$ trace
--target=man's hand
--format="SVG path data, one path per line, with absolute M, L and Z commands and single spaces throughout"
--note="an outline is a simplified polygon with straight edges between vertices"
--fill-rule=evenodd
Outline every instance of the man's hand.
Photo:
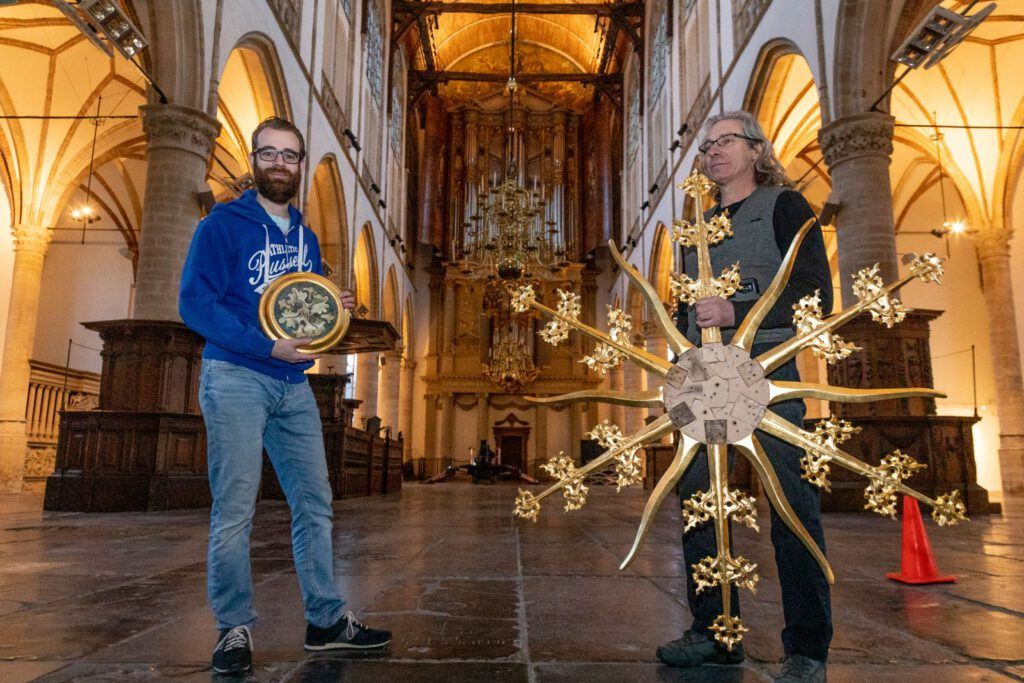
M 725 299 L 716 296 L 699 299 L 694 306 L 697 326 L 701 328 L 717 327 L 722 328 L 732 328 L 735 324 L 735 311 L 732 303 Z
M 280 339 L 275 341 L 271 356 L 277 359 L 292 363 L 298 363 L 319 359 L 319 354 L 300 351 L 298 347 L 307 345 L 312 342 L 312 338 L 306 338 L 288 339 Z
M 356 306 L 356 302 L 354 294 L 349 290 L 341 290 L 341 301 L 343 308 L 353 310 Z

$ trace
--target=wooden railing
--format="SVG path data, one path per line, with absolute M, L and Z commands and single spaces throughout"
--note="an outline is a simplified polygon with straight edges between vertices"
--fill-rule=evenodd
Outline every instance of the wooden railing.
M 31 491 L 42 490 L 46 477 L 54 471 L 55 457 L 61 410 L 91 410 L 98 406 L 100 375 L 96 373 L 72 369 L 36 360 L 30 360 L 30 381 L 25 413 L 28 442 L 25 461 L 24 488 Z
M 30 360 L 30 381 L 26 408 L 27 434 L 30 445 L 56 445 L 59 425 L 59 413 L 61 409 L 78 410 L 89 410 L 98 407 L 100 375 L 96 373 L 73 369 L 35 360 Z

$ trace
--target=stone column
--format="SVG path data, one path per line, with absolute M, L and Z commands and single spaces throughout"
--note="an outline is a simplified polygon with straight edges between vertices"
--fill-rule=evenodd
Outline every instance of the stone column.
M 450 393 L 442 393 L 440 397 L 441 401 L 440 431 L 439 448 L 437 456 L 443 460 L 454 458 L 453 447 L 453 427 L 455 407 L 454 402 L 454 395 Z
M 534 446 L 532 456 L 524 465 L 524 471 L 535 477 L 538 476 L 538 466 L 556 455 L 549 452 L 548 441 L 548 419 L 549 413 L 552 409 L 547 406 L 539 405 L 534 408 Z
M 424 434 L 424 446 L 425 476 L 429 477 L 439 473 L 438 434 L 438 395 L 428 395 L 425 397 L 424 422 L 423 428 Z
M 388 352 L 383 354 L 383 365 L 380 375 L 381 384 L 379 393 L 378 410 L 384 425 L 390 428 L 392 437 L 396 439 L 399 429 L 399 422 L 398 418 L 400 407 L 399 397 L 400 393 L 401 371 L 401 354 L 397 352 Z
M 203 186 L 213 145 L 221 127 L 218 121 L 199 110 L 172 104 L 153 104 L 140 107 L 144 131 L 148 139 L 146 181 L 141 222 L 139 252 L 134 310 L 134 318 L 142 320 L 179 320 L 177 301 L 182 266 L 193 234 L 200 217 L 200 208 L 196 194 Z
M 496 444 L 491 443 L 491 436 L 489 433 L 489 393 L 476 393 L 477 402 L 476 406 L 477 416 L 477 442 L 473 444 L 474 448 L 479 448 L 479 442 L 485 440 L 489 442 L 492 450 L 496 449 Z
M 456 301 L 457 289 L 455 283 L 451 281 L 446 281 L 444 287 L 442 327 L 441 346 L 439 353 L 441 355 L 452 354 L 454 350 L 456 321 Z
M 992 229 L 978 232 L 974 237 L 982 276 L 982 285 L 988 311 L 990 344 L 993 364 L 1000 435 L 999 456 L 1003 493 L 1016 493 L 1024 491 L 1024 390 L 1010 267 L 1010 233 L 1005 230 Z
M 645 325 L 646 347 L 647 351 L 661 358 L 668 358 L 668 348 L 666 339 L 656 325 L 649 323 Z M 662 378 L 653 376 L 651 372 L 645 372 L 646 378 L 646 387 L 650 389 L 656 388 L 662 385 Z M 660 407 L 655 408 L 650 408 L 646 410 L 646 417 L 651 418 L 658 418 L 664 413 L 664 409 Z M 662 443 L 668 443 L 669 436 L 665 436 L 659 441 Z
M 845 306 L 857 301 L 852 292 L 852 275 L 864 268 L 869 268 L 878 262 L 882 279 L 887 283 L 897 278 L 897 261 L 889 168 L 891 160 L 894 118 L 876 111 L 839 118 L 819 130 L 819 142 L 832 178 L 832 184 L 841 204 L 837 217 L 838 247 L 842 300 Z
M 361 429 L 365 427 L 365 420 L 371 417 L 379 416 L 378 408 L 379 364 L 377 353 L 362 353 L 357 355 L 356 366 L 356 384 L 354 394 L 356 399 L 362 401 L 355 416 L 354 426 Z
M 643 392 L 644 371 L 633 362 L 624 360 L 621 364 L 623 380 L 623 390 L 626 394 L 635 395 Z M 623 411 L 624 424 L 620 424 L 624 434 L 632 434 L 639 430 L 643 424 L 644 410 L 640 408 L 626 407 Z
M 21 491 L 27 448 L 26 422 L 25 415 L 30 375 L 29 360 L 33 348 L 44 259 L 53 232 L 44 227 L 22 224 L 13 228 L 15 254 L 5 341 L 0 369 L 0 493 L 12 493 Z
M 582 416 L 583 414 L 579 405 L 570 403 L 566 407 L 566 411 L 568 415 L 570 438 L 569 450 L 567 455 L 577 463 L 581 460 L 580 442 L 582 438 L 584 427 L 582 423 Z
M 609 389 L 612 391 L 622 391 L 624 386 L 624 371 L 623 366 L 630 361 L 623 360 L 615 367 L 608 371 L 609 381 Z M 624 407 L 620 405 L 610 405 L 611 422 L 624 429 Z
M 402 358 L 401 363 L 398 417 L 398 427 L 404 438 L 404 460 L 411 460 L 412 450 L 412 435 L 413 395 L 414 391 L 416 362 Z

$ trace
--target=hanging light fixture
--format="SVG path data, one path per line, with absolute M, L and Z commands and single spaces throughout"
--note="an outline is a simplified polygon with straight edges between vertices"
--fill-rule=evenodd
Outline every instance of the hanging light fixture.
M 936 127 L 935 132 L 930 138 L 935 144 L 935 148 L 939 174 L 939 183 L 942 217 L 943 221 L 940 227 L 934 228 L 930 232 L 937 237 L 946 238 L 947 259 L 949 256 L 949 251 L 948 235 L 953 234 L 962 234 L 968 231 L 966 225 L 962 220 L 951 221 L 948 217 L 946 198 L 944 187 L 944 169 L 942 155 L 941 142 L 944 136 Z
M 85 202 L 80 206 L 70 210 L 69 215 L 76 222 L 81 221 L 82 225 L 81 243 L 85 245 L 87 225 L 97 221 L 101 218 L 90 203 L 92 199 L 91 186 L 94 169 L 97 138 L 100 121 L 100 112 L 102 96 L 97 96 L 96 114 L 92 121 L 94 128 L 90 156 L 90 161 L 86 186 L 86 195 Z
M 462 224 L 462 239 L 453 243 L 451 258 L 460 264 L 462 275 L 470 279 L 498 279 L 506 281 L 543 280 L 557 276 L 569 264 L 566 256 L 573 247 L 565 242 L 555 220 L 556 205 L 547 198 L 546 185 L 542 177 L 539 190 L 536 176 L 530 189 L 524 187 L 524 163 L 526 155 L 525 133 L 515 123 L 515 98 L 518 87 L 516 79 L 516 14 L 513 0 L 511 14 L 509 77 L 506 83 L 508 107 L 504 146 L 505 175 L 500 184 L 497 178 L 489 179 L 483 171 L 479 180 L 480 191 L 470 196 L 466 209 L 468 220 Z
M 496 328 L 490 353 L 490 362 L 482 365 L 482 374 L 509 393 L 515 393 L 535 379 L 539 375 L 539 371 L 532 361 L 521 335 L 521 329 L 513 322 L 505 326 Z

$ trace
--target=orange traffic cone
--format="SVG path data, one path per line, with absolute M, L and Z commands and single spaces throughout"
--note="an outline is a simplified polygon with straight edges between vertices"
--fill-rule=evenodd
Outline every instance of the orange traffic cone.
M 955 576 L 940 576 L 929 541 L 926 534 L 917 501 L 909 496 L 903 496 L 902 560 L 900 573 L 886 573 L 887 578 L 899 582 L 918 585 L 927 584 L 949 583 L 957 581 Z

